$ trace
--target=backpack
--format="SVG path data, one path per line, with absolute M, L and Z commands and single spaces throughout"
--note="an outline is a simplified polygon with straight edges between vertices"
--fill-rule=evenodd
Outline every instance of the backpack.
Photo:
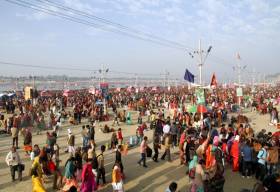
M 92 169 L 98 169 L 98 158 L 101 154 L 100 155 L 93 157 L 92 162 Z

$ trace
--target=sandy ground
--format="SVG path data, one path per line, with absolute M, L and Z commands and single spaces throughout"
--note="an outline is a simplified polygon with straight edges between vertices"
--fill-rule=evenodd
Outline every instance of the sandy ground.
M 185 174 L 186 168 L 179 165 L 178 154 L 178 149 L 172 149 L 172 162 L 161 161 L 157 163 L 153 162 L 149 157 L 147 162 L 148 168 L 140 167 L 136 162 L 140 157 L 139 148 L 134 148 L 128 151 L 128 155 L 123 157 L 123 162 L 126 176 L 125 185 L 125 191 L 136 192 L 157 192 L 164 191 L 171 181 L 175 181 L 178 183 L 180 192 L 187 191 L 189 183 L 188 177 Z M 31 164 L 30 159 L 24 155 L 23 149 L 19 150 L 20 155 L 26 167 L 26 168 L 23 174 L 23 181 L 11 182 L 9 167 L 5 164 L 5 158 L 11 145 L 12 140 L 10 136 L 0 135 L 0 191 L 11 192 L 28 192 L 32 191 L 31 179 L 27 174 Z M 225 174 L 226 181 L 224 189 L 225 192 L 237 192 L 244 188 L 252 188 L 255 182 L 255 179 L 242 179 L 238 173 L 232 173 L 231 169 L 227 166 Z M 254 112 L 247 112 L 245 113 L 252 121 L 251 123 L 256 132 L 264 128 L 269 130 L 267 131 L 276 131 L 276 128 L 272 126 L 268 126 L 269 119 L 269 115 L 259 115 Z M 66 122 L 61 131 L 57 141 L 62 150 L 61 151 L 61 156 L 62 161 L 61 165 L 64 165 L 66 158 L 69 156 L 63 152 L 67 144 L 66 141 L 68 124 Z M 111 151 L 105 151 L 106 178 L 107 182 L 111 182 L 111 171 L 115 158 L 115 154 Z M 125 139 L 127 141 L 130 135 L 135 135 L 136 124 L 128 126 L 121 123 L 120 127 L 122 128 Z M 105 134 L 96 130 L 96 141 L 99 146 L 108 142 L 112 134 Z M 81 145 L 81 125 L 76 126 L 71 126 L 72 131 L 76 136 L 76 145 Z M 33 134 L 33 144 L 44 145 L 46 140 L 45 132 L 40 135 Z M 98 191 L 102 192 L 111 192 L 112 188 L 110 184 L 108 184 Z M 45 184 L 47 191 L 53 191 L 50 182 Z M 151 142 L 152 135 L 152 131 L 145 132 Z M 23 138 L 20 136 L 19 143 L 21 147 L 23 143 Z M 134 112 L 133 121 L 136 122 L 136 116 Z M 105 122 L 110 126 L 112 122 Z

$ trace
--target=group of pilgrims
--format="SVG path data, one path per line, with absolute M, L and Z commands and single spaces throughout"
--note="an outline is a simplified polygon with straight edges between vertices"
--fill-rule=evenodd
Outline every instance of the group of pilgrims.
M 217 88 L 213 91 L 205 91 L 205 104 L 207 111 L 201 112 L 189 110 L 188 105 L 192 106 L 196 104 L 195 90 L 183 87 L 157 91 L 147 89 L 142 92 L 134 92 L 110 90 L 106 98 L 101 94 L 93 95 L 84 90 L 80 90 L 70 97 L 65 97 L 59 92 L 55 92 L 53 96 L 45 97 L 41 96 L 32 100 L 26 100 L 20 95 L 5 102 L 5 112 L 1 114 L 0 126 L 3 131 L 11 137 L 12 148 L 6 157 L 6 163 L 10 168 L 12 181 L 16 180 L 15 175 L 18 174 L 18 179 L 22 181 L 22 172 L 25 171 L 32 179 L 33 192 L 46 192 L 45 181 L 52 179 L 52 189 L 67 192 L 79 191 L 84 192 L 93 192 L 101 189 L 108 184 L 105 176 L 107 171 L 111 173 L 112 192 L 125 192 L 125 166 L 121 160 L 131 148 L 139 148 L 139 161 L 134 163 L 149 169 L 146 158 L 151 158 L 154 163 L 166 160 L 172 162 L 179 158 L 179 165 L 186 176 L 187 191 L 194 192 L 223 192 L 225 183 L 231 181 L 225 179 L 225 170 L 231 168 L 232 172 L 239 173 L 244 180 L 253 178 L 255 182 L 254 189 L 245 189 L 241 191 L 275 192 L 280 191 L 280 165 L 279 160 L 280 134 L 269 132 L 265 128 L 258 132 L 254 130 L 254 126 L 246 116 L 242 114 L 242 110 L 251 111 L 257 115 L 270 115 L 268 126 L 275 126 L 276 131 L 279 120 L 277 108 L 280 98 L 278 87 L 270 87 L 257 89 L 254 93 L 250 88 L 245 88 L 240 103 L 234 89 Z M 115 155 L 112 169 L 105 168 L 104 151 L 111 150 Z M 98 146 L 96 142 L 96 131 L 111 135 L 107 142 Z M 121 128 L 124 124 L 135 128 L 135 134 L 125 139 Z M 63 128 L 67 130 L 67 142 L 63 143 L 68 148 L 62 148 L 57 141 Z M 24 150 L 26 157 L 30 157 L 30 169 L 26 171 L 25 166 L 17 150 Z M 46 144 L 40 146 L 32 141 L 32 134 L 37 134 L 46 139 Z M 179 186 L 175 181 L 170 180 L 170 185 L 166 187 L 166 192 L 175 192 Z M 60 157 L 60 153 L 67 153 L 68 157 L 64 163 Z M 80 129 L 81 135 L 72 134 L 73 129 Z M 82 138 L 82 144 L 77 146 L 77 137 Z M 147 136 L 148 131 L 152 131 L 152 138 Z M 175 156 L 173 152 L 179 151 L 179 157 Z M 99 101 L 106 100 L 106 104 Z M 136 111 L 137 115 L 131 115 Z M 103 127 L 99 128 L 101 122 Z

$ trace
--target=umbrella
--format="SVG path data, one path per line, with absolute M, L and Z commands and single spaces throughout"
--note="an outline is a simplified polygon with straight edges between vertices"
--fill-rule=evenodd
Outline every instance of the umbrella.
M 208 111 L 206 107 L 203 105 L 198 105 L 197 108 L 197 112 L 200 113 L 206 113 Z
M 187 107 L 187 111 L 190 113 L 196 113 L 197 111 L 197 107 L 194 105 L 190 105 Z

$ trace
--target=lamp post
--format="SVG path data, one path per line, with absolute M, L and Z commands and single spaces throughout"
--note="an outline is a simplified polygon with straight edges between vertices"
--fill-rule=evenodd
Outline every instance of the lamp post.
M 199 45 L 198 50 L 191 52 L 189 52 L 189 54 L 191 57 L 192 58 L 196 58 L 198 63 L 199 73 L 199 85 L 202 86 L 202 66 L 204 65 L 207 58 L 212 48 L 212 46 L 209 46 L 207 50 L 207 51 L 202 50 L 201 45 L 201 40 L 199 40 Z
M 106 70 L 105 67 L 102 63 L 101 69 L 99 71 L 101 77 L 100 78 L 100 82 L 99 87 L 101 92 L 101 83 L 105 83 L 105 76 L 109 71 L 108 67 Z M 106 107 L 106 99 L 104 94 L 103 96 L 103 104 L 104 114 L 108 113 L 107 112 Z
M 237 54 L 237 63 L 236 67 L 238 75 L 238 88 L 241 89 L 241 75 L 242 71 L 246 69 L 247 66 L 245 65 L 246 66 L 241 66 L 241 58 L 238 52 Z M 241 96 L 238 96 L 238 104 L 240 107 L 241 103 Z M 236 69 L 234 68 L 233 68 L 234 70 Z
M 205 63 L 206 60 L 212 48 L 212 46 L 209 46 L 207 50 L 208 51 L 204 51 L 201 46 L 201 40 L 199 40 L 199 46 L 197 51 L 189 52 L 189 54 L 191 57 L 192 58 L 196 58 L 198 63 L 199 73 L 199 86 L 201 87 L 203 86 L 202 75 L 202 68 Z M 203 113 L 201 113 L 201 120 L 203 120 Z

